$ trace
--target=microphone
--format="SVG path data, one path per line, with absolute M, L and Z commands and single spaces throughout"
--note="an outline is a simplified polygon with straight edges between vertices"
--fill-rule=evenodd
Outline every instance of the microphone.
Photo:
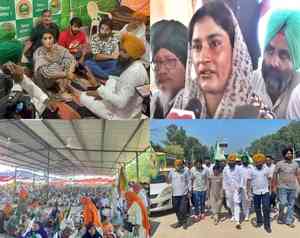
M 257 118 L 259 117 L 259 113 L 260 111 L 259 107 L 258 107 L 251 105 L 241 105 L 243 106 L 238 106 L 235 108 L 235 112 L 233 118 L 246 119 L 253 118 Z
M 171 110 L 167 116 L 167 119 L 198 119 L 202 116 L 201 115 L 202 106 L 200 102 L 197 98 L 194 98 L 190 100 L 184 110 L 180 109 L 171 109 Z
M 200 102 L 197 98 L 194 98 L 190 100 L 185 108 L 185 110 L 189 111 L 193 111 L 195 115 L 195 116 L 198 120 L 201 116 L 202 106 Z
M 177 109 L 173 109 L 173 107 L 167 116 L 167 119 L 194 119 L 196 118 L 194 112 L 192 111 Z

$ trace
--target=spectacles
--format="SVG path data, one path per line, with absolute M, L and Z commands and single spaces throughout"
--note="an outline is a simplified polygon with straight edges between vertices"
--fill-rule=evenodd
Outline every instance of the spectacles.
M 170 57 L 170 59 L 154 61 L 151 62 L 152 69 L 156 72 L 158 72 L 161 68 L 163 66 L 169 71 L 175 68 L 177 63 L 177 59 L 171 59 Z

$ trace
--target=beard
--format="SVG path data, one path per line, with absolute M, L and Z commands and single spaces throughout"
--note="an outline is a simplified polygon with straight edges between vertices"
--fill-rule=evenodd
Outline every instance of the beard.
M 111 34 L 113 33 L 99 33 L 99 36 L 100 40 L 106 40 L 113 35 Z
M 274 100 L 275 102 L 278 98 L 287 87 L 292 74 L 292 73 L 286 70 L 284 71 L 277 69 L 272 66 L 265 63 L 263 63 L 262 66 L 262 76 L 263 76 L 266 87 L 267 92 L 271 97 L 272 98 L 276 100 Z

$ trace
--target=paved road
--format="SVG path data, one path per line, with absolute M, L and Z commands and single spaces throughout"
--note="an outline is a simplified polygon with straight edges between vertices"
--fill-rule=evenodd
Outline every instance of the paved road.
M 255 220 L 255 216 L 253 213 L 250 217 L 252 221 L 248 222 L 244 222 L 242 225 L 242 230 L 237 230 L 232 222 L 227 219 L 221 222 L 219 225 L 215 226 L 209 216 L 205 218 L 205 220 L 201 221 L 190 226 L 186 231 L 181 228 L 175 229 L 169 226 L 175 223 L 176 219 L 175 213 L 167 214 L 158 214 L 154 217 L 151 218 L 151 221 L 155 223 L 158 227 L 153 237 L 154 238 L 191 238 L 195 237 L 199 238 L 204 237 L 232 238 L 258 238 L 262 237 L 283 238 L 300 238 L 300 223 L 298 219 L 295 223 L 297 227 L 291 228 L 285 225 L 278 225 L 275 219 L 272 223 L 272 228 L 273 232 L 270 234 L 266 233 L 263 228 L 256 228 L 251 224 Z

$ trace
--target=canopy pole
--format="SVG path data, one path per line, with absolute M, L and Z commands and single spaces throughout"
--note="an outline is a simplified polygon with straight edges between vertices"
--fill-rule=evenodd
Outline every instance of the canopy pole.
M 47 169 L 47 201 L 49 198 L 49 174 L 50 160 L 50 151 L 48 147 L 48 154 Z
M 33 173 L 33 183 L 32 186 L 34 192 L 35 190 L 35 173 Z
M 16 196 L 17 192 L 17 167 L 15 167 L 14 180 L 14 198 Z
M 138 156 L 138 152 L 136 152 L 136 168 L 137 182 L 139 182 L 139 163 Z

